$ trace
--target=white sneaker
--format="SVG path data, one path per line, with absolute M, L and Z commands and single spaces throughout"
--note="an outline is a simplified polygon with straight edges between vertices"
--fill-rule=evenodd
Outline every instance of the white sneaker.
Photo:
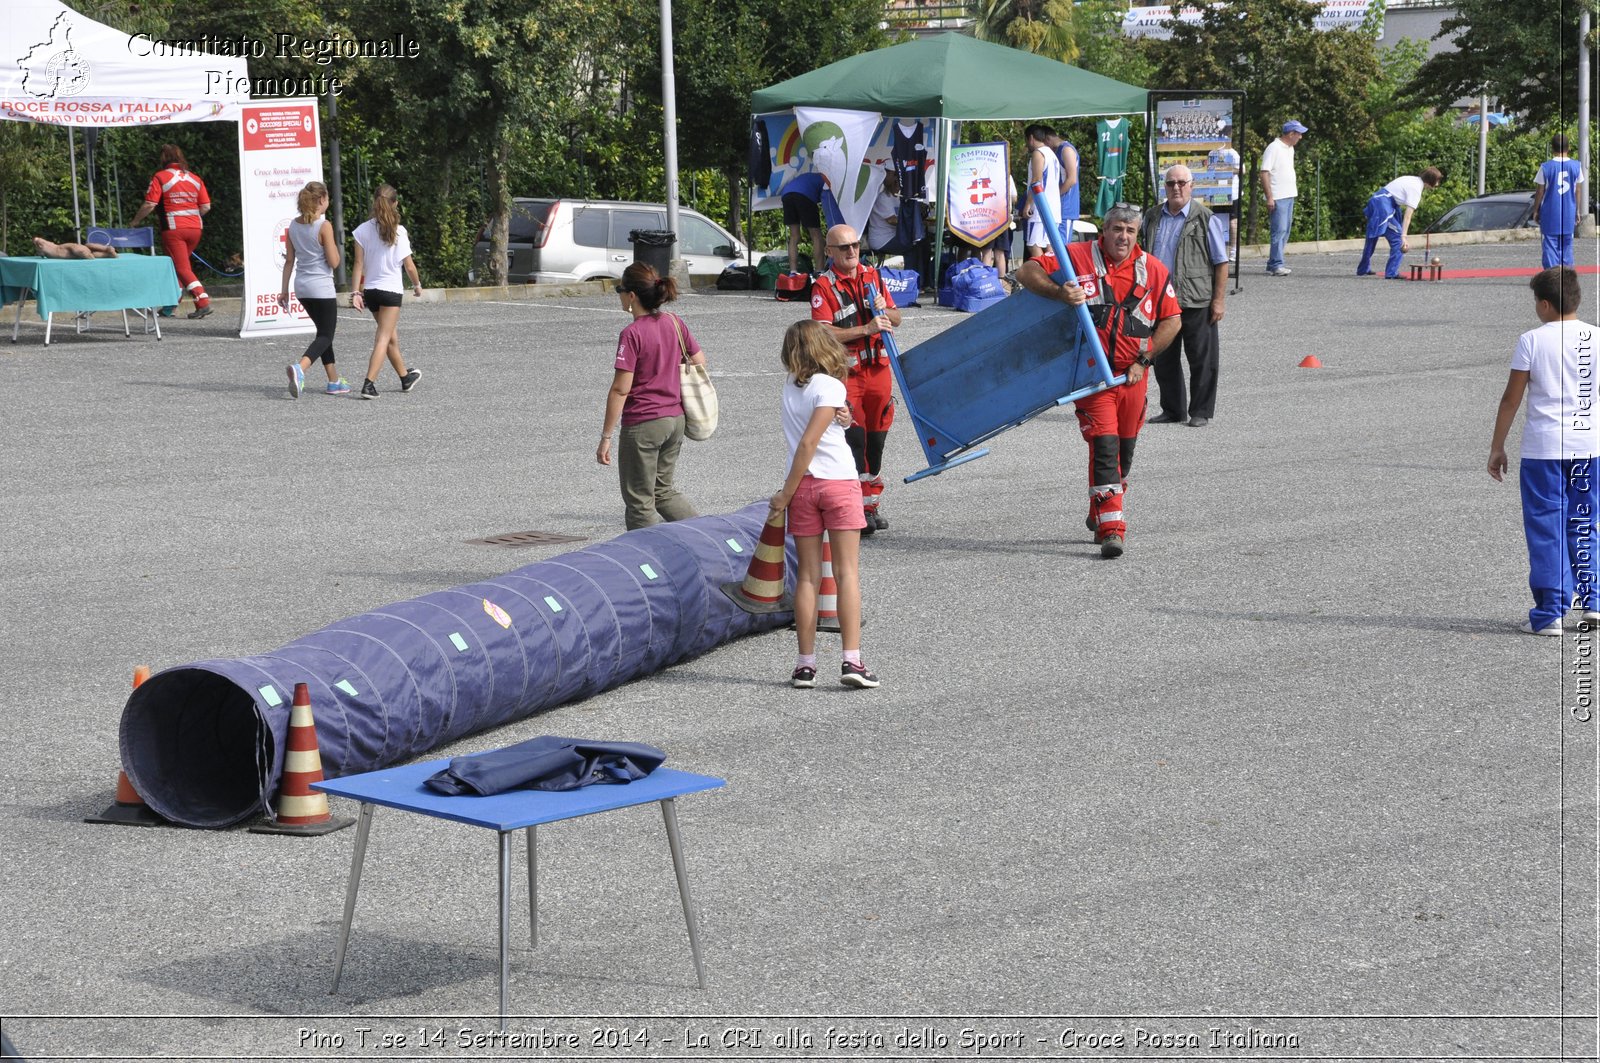
M 298 398 L 304 390 L 304 377 L 302 368 L 296 363 L 287 366 L 288 387 L 291 398 Z
M 1269 276 L 1289 276 L 1293 271 L 1287 266 L 1281 266 L 1275 269 L 1267 271 Z
M 1558 619 L 1545 627 L 1536 630 L 1529 621 L 1524 621 L 1519 628 L 1523 633 L 1532 635 L 1558 637 L 1563 634 L 1563 623 Z

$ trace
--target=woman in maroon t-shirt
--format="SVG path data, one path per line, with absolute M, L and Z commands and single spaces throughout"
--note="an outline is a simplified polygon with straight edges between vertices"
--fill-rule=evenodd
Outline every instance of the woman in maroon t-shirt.
M 674 470 L 684 436 L 685 419 L 681 401 L 679 364 L 685 357 L 693 364 L 705 364 L 705 356 L 685 324 L 677 316 L 660 311 L 663 304 L 676 299 L 677 285 L 671 277 L 661 278 L 651 266 L 639 262 L 628 267 L 615 290 L 634 320 L 621 333 L 596 459 L 601 465 L 612 465 L 612 434 L 621 426 L 617 460 L 627 530 L 697 516 L 696 509 L 674 486 Z

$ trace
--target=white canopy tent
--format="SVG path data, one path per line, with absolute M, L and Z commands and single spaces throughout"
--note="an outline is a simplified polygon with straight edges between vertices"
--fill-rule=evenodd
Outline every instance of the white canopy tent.
M 58 0 L 5 0 L 5 19 L 0 24 L 0 119 L 50 124 L 92 130 L 195 121 L 238 121 L 240 105 L 250 99 L 250 83 L 246 58 L 218 56 L 115 30 L 76 12 Z M 74 163 L 74 207 L 77 214 L 76 167 Z

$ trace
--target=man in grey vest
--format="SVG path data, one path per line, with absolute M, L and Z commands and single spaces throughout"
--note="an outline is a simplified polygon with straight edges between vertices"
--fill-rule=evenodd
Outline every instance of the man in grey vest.
M 1193 177 L 1189 168 L 1179 163 L 1167 170 L 1164 181 L 1166 201 L 1144 212 L 1139 242 L 1168 268 L 1181 310 L 1181 329 L 1170 345 L 1156 356 L 1153 372 L 1160 392 L 1160 413 L 1149 419 L 1152 424 L 1187 422 L 1190 427 L 1205 427 L 1214 415 L 1219 359 L 1218 324 L 1224 315 L 1228 274 L 1227 223 L 1203 204 L 1193 201 Z M 1187 389 L 1179 348 L 1188 362 L 1189 377 Z

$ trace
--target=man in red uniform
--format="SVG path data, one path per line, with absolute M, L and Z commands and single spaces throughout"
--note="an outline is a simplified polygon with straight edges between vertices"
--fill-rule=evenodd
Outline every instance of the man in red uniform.
M 130 225 L 135 226 L 159 207 L 164 223 L 159 232 L 161 243 L 172 261 L 180 283 L 195 298 L 196 308 L 188 317 L 203 318 L 212 312 L 209 296 L 192 270 L 190 259 L 200 240 L 203 229 L 202 216 L 210 210 L 209 194 L 202 180 L 188 170 L 185 156 L 175 144 L 162 145 L 159 157 L 159 170 L 152 178 L 143 203 L 132 219 Z
M 858 470 L 867 525 L 863 535 L 888 526 L 879 515 L 879 504 L 884 485 L 880 474 L 884 444 L 893 416 L 892 376 L 882 335 L 900 324 L 901 316 L 876 269 L 860 262 L 860 237 L 849 225 L 838 225 L 829 229 L 825 240 L 831 259 L 830 268 L 816 277 L 812 297 L 812 318 L 825 323 L 850 353 L 851 365 L 846 384 L 853 424 L 845 432 Z M 866 290 L 869 285 L 876 291 L 877 303 L 868 302 Z
M 1136 246 L 1142 213 L 1136 208 L 1119 204 L 1106 214 L 1099 241 L 1068 244 L 1069 276 L 1059 286 L 1050 276 L 1058 267 L 1052 254 L 1036 258 L 1017 270 L 1017 280 L 1035 294 L 1072 305 L 1087 304 L 1114 374 L 1126 373 L 1126 383 L 1075 401 L 1076 415 L 1090 450 L 1088 525 L 1107 560 L 1122 556 L 1126 535 L 1124 501 L 1137 435 L 1144 422 L 1148 371 L 1156 354 L 1164 351 L 1181 328 L 1181 310 L 1164 264 Z

